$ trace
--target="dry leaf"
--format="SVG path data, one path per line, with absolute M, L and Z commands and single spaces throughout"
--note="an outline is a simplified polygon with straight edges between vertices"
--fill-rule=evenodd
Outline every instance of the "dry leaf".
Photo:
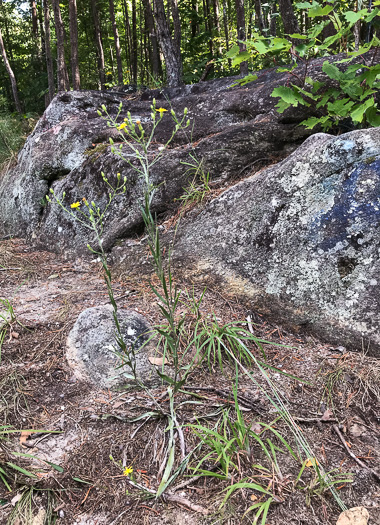
M 324 413 L 322 417 L 321 418 L 322 421 L 328 421 L 332 419 L 333 413 L 331 410 L 327 409 Z
M 262 430 L 262 428 L 260 424 L 256 422 L 253 422 L 250 429 L 256 434 L 259 434 Z
M 18 493 L 20 494 L 18 494 L 12 498 L 11 503 L 12 506 L 15 506 L 18 501 L 22 498 L 22 494 Z
M 23 430 L 20 435 L 20 439 L 19 441 L 22 446 L 25 446 L 25 444 L 29 437 L 30 436 L 34 433 L 32 432 L 27 430 Z
M 19 333 L 17 332 L 12 331 L 10 335 L 11 335 L 12 338 L 18 339 L 19 335 Z
M 165 363 L 163 357 L 149 357 L 149 359 L 150 363 L 157 366 L 161 366 L 164 364 L 168 364 L 168 360 L 166 359 L 165 358 Z
M 256 501 L 258 499 L 256 495 L 254 494 L 253 493 L 250 497 L 250 498 L 252 501 Z
M 315 464 L 319 465 L 318 461 L 314 458 L 310 458 L 306 461 L 305 466 L 308 467 L 314 467 Z

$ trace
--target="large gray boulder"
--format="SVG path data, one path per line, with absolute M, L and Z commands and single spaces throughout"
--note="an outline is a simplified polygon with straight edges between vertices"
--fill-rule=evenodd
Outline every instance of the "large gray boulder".
M 243 87 L 230 87 L 237 78 L 226 78 L 163 91 L 147 91 L 139 95 L 90 91 L 60 93 L 54 99 L 20 153 L 18 165 L 0 179 L 0 235 L 16 235 L 30 237 L 53 250 L 70 249 L 77 251 L 85 250 L 89 233 L 76 223 L 57 206 L 46 205 L 44 198 L 52 187 L 59 196 L 66 192 L 66 206 L 84 197 L 95 202 L 102 208 L 106 205 L 108 190 L 100 175 L 103 170 L 112 182 L 118 171 L 128 178 L 127 193 L 119 199 L 106 219 L 104 246 L 110 248 L 120 239 L 130 236 L 143 227 L 140 209 L 143 189 L 134 171 L 112 154 L 107 144 L 110 137 L 117 138 L 117 132 L 108 128 L 96 111 L 103 103 L 111 115 L 116 116 L 120 102 L 124 102 L 121 120 L 127 111 L 140 120 L 148 131 L 151 125 L 150 108 L 154 96 L 158 104 L 170 109 L 170 104 L 179 115 L 187 106 L 192 124 L 190 133 L 179 133 L 160 163 L 156 164 L 151 174 L 153 183 L 160 187 L 153 204 L 153 211 L 159 213 L 169 211 L 173 206 L 173 200 L 181 195 L 184 187 L 194 176 L 182 162 L 189 160 L 189 153 L 196 155 L 210 173 L 212 180 L 221 182 L 244 174 L 284 157 L 296 148 L 311 132 L 297 125 L 306 117 L 304 108 L 290 108 L 280 115 L 274 107 L 279 100 L 271 96 L 274 87 L 288 83 L 291 77 L 286 73 L 277 73 L 273 69 L 260 72 L 257 80 Z M 167 112 L 158 128 L 155 148 L 165 142 L 173 130 L 172 122 Z M 310 63 L 309 74 L 317 78 L 323 78 L 322 68 L 323 58 Z
M 380 128 L 354 131 L 337 137 L 325 134 L 317 134 L 309 138 L 287 159 L 232 187 L 207 206 L 201 213 L 182 224 L 177 233 L 176 252 L 177 263 L 188 268 L 190 263 L 198 274 L 212 274 L 222 278 L 225 285 L 240 295 L 248 296 L 254 308 L 276 321 L 295 329 L 304 328 L 332 342 L 380 356 Z

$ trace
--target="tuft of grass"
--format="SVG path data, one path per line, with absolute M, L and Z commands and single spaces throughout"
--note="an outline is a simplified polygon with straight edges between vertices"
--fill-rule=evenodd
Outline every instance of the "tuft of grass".
M 23 125 L 19 118 L 16 118 L 9 114 L 5 113 L 0 114 L 0 172 L 9 164 L 15 161 L 19 150 L 23 145 L 25 138 L 25 130 L 23 129 Z
M 193 179 L 185 189 L 184 187 L 184 194 L 179 198 L 175 200 L 182 201 L 182 207 L 185 208 L 193 204 L 200 204 L 211 190 L 210 183 L 210 172 L 204 169 L 204 159 L 199 160 L 194 154 L 190 154 L 191 161 L 187 162 L 181 162 L 181 164 L 189 167 L 186 172 L 193 174 Z

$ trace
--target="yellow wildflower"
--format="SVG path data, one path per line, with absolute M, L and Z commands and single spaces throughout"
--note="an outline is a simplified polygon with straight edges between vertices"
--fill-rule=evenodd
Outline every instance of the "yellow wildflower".
M 123 129 L 127 126 L 126 122 L 121 123 L 123 124 L 119 124 L 121 125 L 117 127 L 118 130 L 122 130 Z
M 77 208 L 81 206 L 79 205 L 81 205 L 79 201 L 78 202 L 72 203 L 70 207 L 73 208 Z
M 161 116 L 163 113 L 169 111 L 166 109 L 161 107 L 155 110 L 160 113 Z
M 133 474 L 133 468 L 131 467 L 126 467 L 123 472 L 124 477 L 125 476 L 129 476 L 132 472 Z

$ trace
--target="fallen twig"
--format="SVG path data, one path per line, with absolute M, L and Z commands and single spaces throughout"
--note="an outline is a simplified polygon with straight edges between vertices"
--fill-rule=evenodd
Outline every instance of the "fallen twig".
M 165 494 L 164 497 L 165 500 L 173 503 L 177 503 L 185 506 L 191 510 L 202 514 L 206 516 L 207 515 L 209 514 L 209 511 L 205 508 L 199 505 L 195 504 L 194 504 L 188 500 L 188 499 L 178 495 L 174 494 Z
M 333 425 L 333 428 L 343 445 L 345 449 L 349 455 L 358 465 L 367 470 L 370 471 L 374 478 L 379 482 L 380 482 L 380 475 L 375 471 L 369 467 L 356 456 L 349 448 L 344 438 L 337 425 Z

